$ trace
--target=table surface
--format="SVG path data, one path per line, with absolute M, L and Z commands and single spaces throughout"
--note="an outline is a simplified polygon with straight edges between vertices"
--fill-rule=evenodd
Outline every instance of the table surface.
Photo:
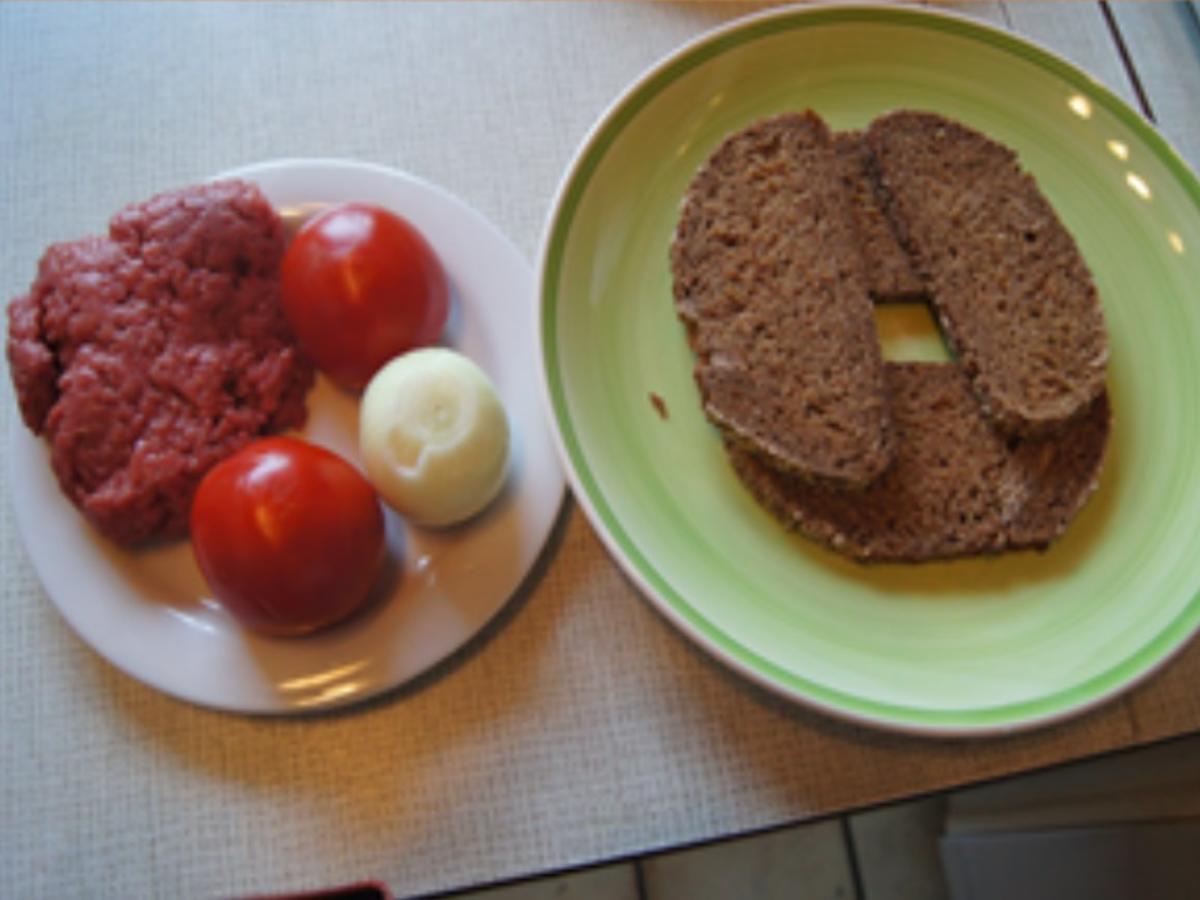
M 2 678 L 0 682 L 0 863 L 7 889 L 24 896 L 212 896 L 314 887 L 375 876 L 404 896 L 584 864 L 821 816 L 1142 744 L 1200 729 L 1200 643 L 1195 643 L 1154 679 L 1086 716 L 1028 735 L 963 742 L 916 739 L 852 727 L 779 700 L 742 680 L 696 650 L 635 594 L 572 501 L 566 502 L 538 578 L 477 641 L 419 682 L 349 712 L 299 719 L 240 717 L 170 699 L 118 672 L 77 639 L 45 597 L 17 536 L 6 465 L 0 480 Z M 494 3 L 316 5 L 0 5 L 1 294 L 23 291 L 45 244 L 101 229 L 108 214 L 128 201 L 260 159 L 309 156 L 357 158 L 401 168 L 444 186 L 493 220 L 532 261 L 558 179 L 589 126 L 629 81 L 678 44 L 753 9 L 743 4 Z M 1200 162 L 1200 21 L 1191 4 L 1017 3 L 952 7 L 1035 40 L 1080 65 L 1153 120 L 1194 168 Z M 0 403 L 0 433 L 8 434 L 16 405 Z

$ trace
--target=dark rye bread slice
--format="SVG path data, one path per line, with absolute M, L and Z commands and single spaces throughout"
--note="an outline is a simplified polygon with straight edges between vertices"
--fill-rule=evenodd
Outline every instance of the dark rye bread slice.
M 675 303 L 695 355 L 694 373 L 706 415 L 730 440 L 775 467 L 808 479 L 844 487 L 861 487 L 878 477 L 892 459 L 881 353 L 848 201 L 829 130 L 815 114 L 805 112 L 760 121 L 726 138 L 695 175 L 687 191 L 670 253 Z
M 1086 410 L 1105 388 L 1108 342 L 1099 299 L 1090 273 L 1076 245 L 1030 174 L 1023 172 L 1013 151 L 972 129 L 932 113 L 900 111 L 875 119 L 866 132 L 885 197 L 885 210 L 928 285 L 930 301 L 987 415 L 997 427 L 1013 435 L 1050 435 Z
M 851 210 L 856 226 L 869 293 L 876 302 L 916 300 L 925 296 L 925 285 L 913 266 L 911 257 L 901 244 L 890 221 L 884 212 L 879 194 L 879 182 L 872 153 L 861 132 L 847 131 L 834 134 L 835 148 L 843 167 L 842 176 L 851 200 Z
M 1054 437 L 1034 440 L 1007 438 L 992 428 L 980 410 L 964 373 L 954 363 L 887 363 L 886 376 L 897 440 L 894 464 L 878 481 L 860 493 L 832 490 L 781 474 L 735 447 L 728 448 L 736 472 L 758 501 L 785 523 L 847 555 L 865 561 L 915 562 L 1047 545 L 1061 534 L 1095 489 L 1105 455 L 1111 423 L 1107 394 L 1102 393 L 1085 412 Z

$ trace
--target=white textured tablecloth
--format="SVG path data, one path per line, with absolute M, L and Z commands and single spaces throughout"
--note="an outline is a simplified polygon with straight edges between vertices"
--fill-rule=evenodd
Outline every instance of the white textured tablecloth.
M 537 581 L 467 650 L 408 688 L 346 713 L 301 719 L 246 718 L 199 709 L 161 695 L 117 672 L 75 638 L 43 594 L 18 540 L 4 465 L 0 508 L 0 893 L 12 896 L 206 896 L 313 887 L 378 876 L 403 895 L 569 866 L 813 816 L 1146 741 L 1200 725 L 1200 654 L 1192 651 L 1147 687 L 1076 722 L 1020 738 L 960 744 L 897 738 L 845 726 L 772 698 L 707 660 L 653 613 L 616 570 L 579 512 L 568 502 Z M 352 157 L 400 167 L 446 187 L 496 222 L 532 260 L 557 179 L 594 119 L 630 80 L 662 54 L 711 25 L 747 11 L 745 6 L 565 4 L 0 5 L 0 296 L 24 290 L 45 244 L 101 230 L 109 214 L 128 201 L 254 161 L 287 156 Z M 0 411 L 5 439 L 16 410 L 7 390 Z M 1105 56 L 1096 65 L 1119 72 L 1119 62 Z

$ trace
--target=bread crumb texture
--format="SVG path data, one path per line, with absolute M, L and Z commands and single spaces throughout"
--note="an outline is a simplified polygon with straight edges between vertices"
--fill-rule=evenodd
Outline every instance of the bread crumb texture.
M 1012 150 L 960 123 L 927 112 L 901 111 L 881 116 L 863 131 L 834 134 L 809 110 L 759 121 L 725 139 L 695 175 L 687 191 L 671 251 L 675 306 L 695 354 L 694 373 L 707 417 L 722 432 L 735 471 L 758 501 L 788 525 L 858 560 L 911 562 L 1046 546 L 1063 532 L 1097 486 L 1112 425 L 1106 388 L 1108 343 L 1099 295 L 1074 240 Z M 954 363 L 883 363 L 871 303 L 915 298 L 928 300 L 957 356 Z

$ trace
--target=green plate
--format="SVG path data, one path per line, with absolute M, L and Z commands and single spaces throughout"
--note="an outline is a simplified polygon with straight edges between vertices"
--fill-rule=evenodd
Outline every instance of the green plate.
M 591 131 L 566 174 L 546 229 L 540 267 L 540 359 L 554 423 L 576 496 L 611 552 L 652 603 L 686 634 L 730 666 L 777 692 L 854 721 L 917 733 L 965 735 L 1013 731 L 1061 719 L 1113 697 L 1162 665 L 1200 627 L 1200 411 L 1193 392 L 1200 376 L 1200 183 L 1165 141 L 1138 115 L 1082 71 L 1019 38 L 957 17 L 911 9 L 836 6 L 792 9 L 743 20 L 691 43 L 647 72 L 616 101 Z M 931 109 L 973 125 L 1016 149 L 1076 237 L 1097 279 L 1111 335 L 1110 385 L 1116 424 L 1101 487 L 1063 538 L 1048 551 L 938 564 L 861 566 L 786 532 L 751 500 L 730 470 L 717 435 L 703 418 L 683 330 L 672 308 L 668 248 L 683 192 L 696 168 L 726 134 L 770 113 L 811 106 L 835 128 L 860 127 L 885 110 L 901 106 Z

